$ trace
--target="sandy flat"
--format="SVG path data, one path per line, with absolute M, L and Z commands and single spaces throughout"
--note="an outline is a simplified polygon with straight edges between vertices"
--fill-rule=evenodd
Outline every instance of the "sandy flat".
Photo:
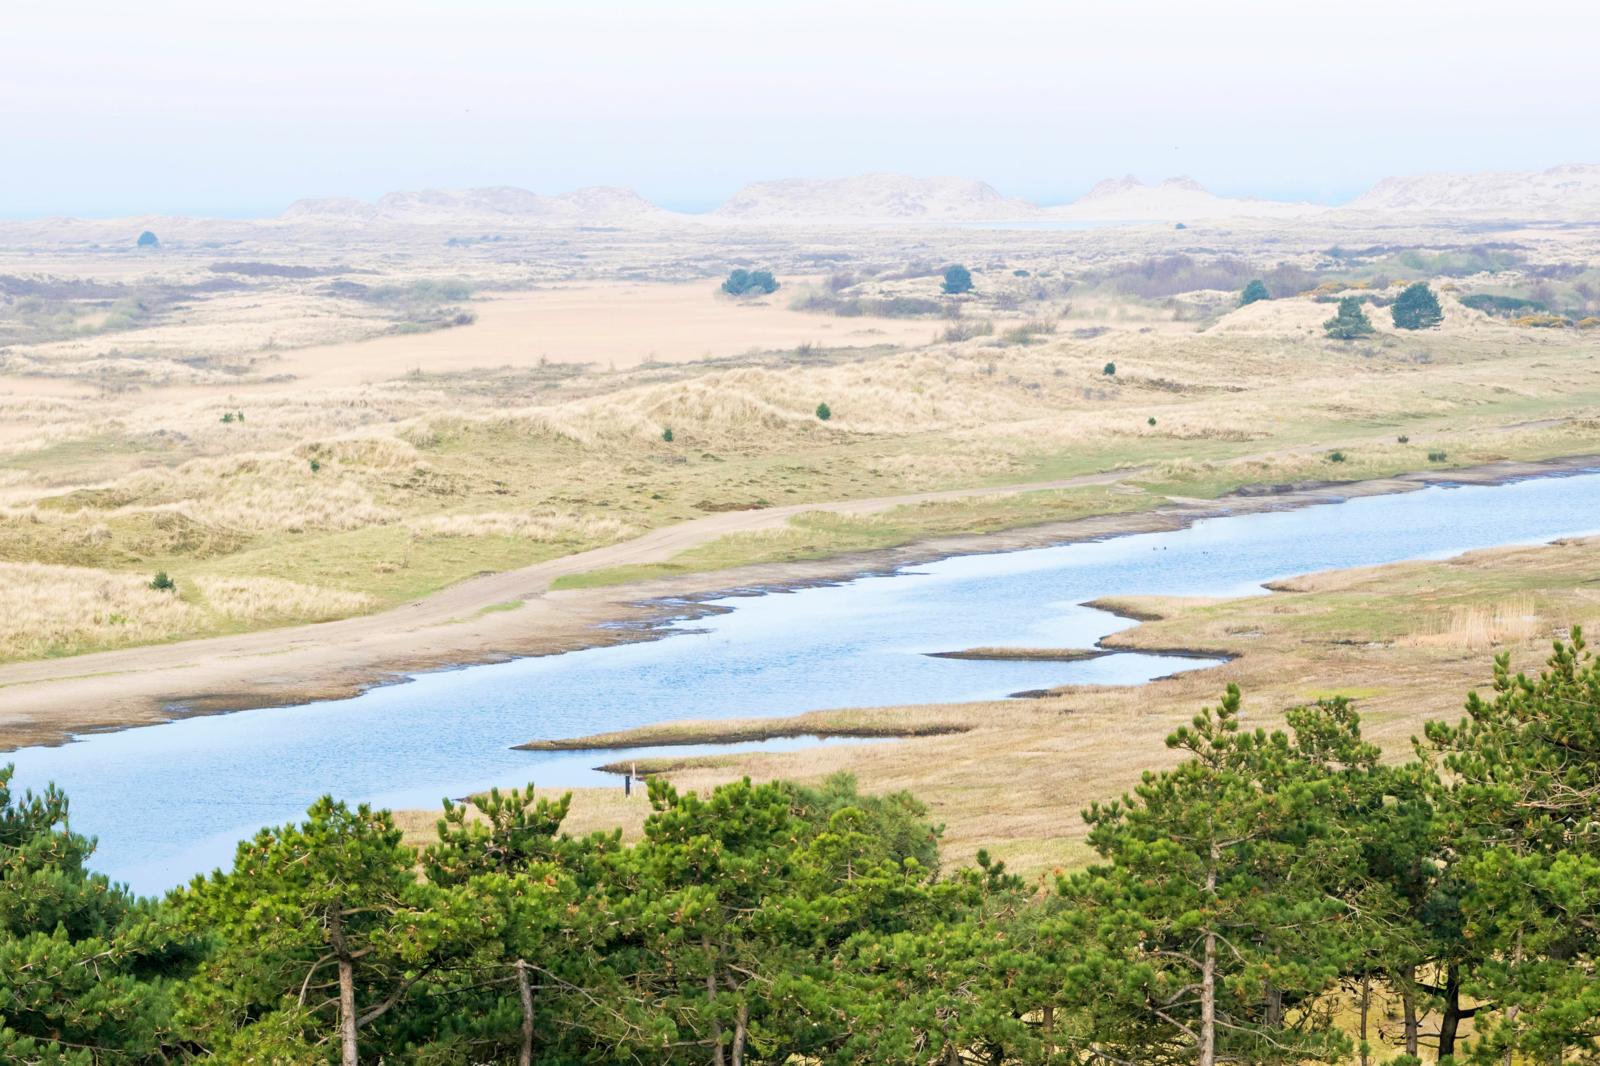
M 676 363 L 759 350 L 785 349 L 808 343 L 821 347 L 865 347 L 880 344 L 925 344 L 941 330 L 941 322 L 871 317 L 844 318 L 791 311 L 784 289 L 767 299 L 737 300 L 718 295 L 714 281 L 684 283 L 583 283 L 474 301 L 469 307 L 478 317 L 472 325 L 422 333 L 308 347 L 285 352 L 268 365 L 267 374 L 292 374 L 298 382 L 318 386 L 343 386 L 388 380 L 417 369 L 433 372 L 537 365 L 541 362 L 593 364 L 600 369 L 626 369 L 651 361 Z

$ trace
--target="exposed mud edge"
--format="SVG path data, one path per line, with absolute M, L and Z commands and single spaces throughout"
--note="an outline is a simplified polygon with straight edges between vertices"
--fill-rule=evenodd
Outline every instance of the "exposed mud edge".
M 597 751 L 644 747 L 665 747 L 710 744 L 729 744 L 809 737 L 824 739 L 847 738 L 874 738 L 907 739 L 953 735 L 971 731 L 971 727 L 949 723 L 864 725 L 831 727 L 819 724 L 814 720 L 789 723 L 782 719 L 731 721 L 726 729 L 713 722 L 677 727 L 666 740 L 659 726 L 647 726 L 636 729 L 572 738 L 537 740 L 513 746 L 513 750 L 544 751 Z

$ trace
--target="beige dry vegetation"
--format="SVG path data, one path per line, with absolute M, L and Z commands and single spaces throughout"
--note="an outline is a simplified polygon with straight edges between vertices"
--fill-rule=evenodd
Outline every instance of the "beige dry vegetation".
M 175 239 L 158 257 L 34 248 L 0 255 L 0 284 L 31 286 L 45 296 L 0 297 L 0 489 L 0 561 L 78 566 L 139 584 L 163 568 L 189 590 L 206 581 L 280 581 L 314 590 L 285 612 L 206 610 L 200 631 L 278 624 L 400 604 L 478 573 L 530 565 L 718 512 L 1122 473 L 1119 488 L 936 505 L 870 516 L 797 516 L 787 527 L 746 532 L 671 562 L 672 573 L 883 547 L 941 533 L 1001 529 L 1085 512 L 1147 509 L 1167 496 L 1211 497 L 1254 484 L 1370 478 L 1411 470 L 1600 451 L 1600 370 L 1579 330 L 1531 330 L 1465 308 L 1447 291 L 1443 329 L 1398 335 L 1376 311 L 1379 335 L 1350 345 L 1321 337 L 1329 306 L 1307 294 L 1233 309 L 1231 291 L 1207 287 L 1165 298 L 1128 295 L 1114 279 L 1140 276 L 1139 258 L 1181 251 L 1210 273 L 1192 241 L 1311 274 L 1344 235 L 1243 231 L 1052 234 L 966 231 L 943 234 L 830 233 L 827 255 L 789 233 L 583 233 L 580 259 L 567 234 L 452 245 L 437 233 L 363 237 L 242 230 L 229 259 L 309 265 L 314 277 L 214 271 L 215 254 Z M 194 632 L 188 622 L 106 631 L 89 613 L 41 653 L 63 654 Z M 738 302 L 715 294 L 715 272 L 722 263 L 771 264 L 788 284 L 771 298 Z M 959 299 L 938 296 L 938 270 L 950 260 L 972 264 L 978 287 Z M 76 276 L 103 287 L 53 318 L 52 284 Z M 866 316 L 794 309 L 810 292 L 862 302 Z M 1532 257 L 1571 258 L 1574 238 L 1522 234 Z M 1342 282 L 1385 296 L 1341 261 Z M 440 325 L 455 308 L 478 316 L 470 325 Z

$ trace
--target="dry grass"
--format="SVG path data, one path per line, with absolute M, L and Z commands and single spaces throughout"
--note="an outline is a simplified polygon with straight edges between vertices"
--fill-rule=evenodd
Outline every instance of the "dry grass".
M 1540 617 L 1532 595 L 1521 595 L 1501 603 L 1464 605 L 1451 607 L 1446 617 L 1434 620 L 1434 627 L 1431 631 L 1402 637 L 1398 643 L 1412 647 L 1440 647 L 1482 652 L 1508 645 L 1518 646 L 1550 632 L 1551 622 Z
M 350 344 L 392 324 L 368 304 L 328 296 L 328 279 L 251 279 L 249 288 L 195 296 L 137 328 L 13 346 L 0 369 L 0 561 L 53 563 L 144 577 L 161 567 L 183 580 L 269 578 L 346 594 L 381 608 L 484 571 L 522 566 L 719 511 L 1056 479 L 1142 466 L 1138 494 L 1032 498 L 866 516 L 812 516 L 673 559 L 667 569 L 600 576 L 612 580 L 883 547 L 923 536 L 990 530 L 1157 502 L 1160 495 L 1213 496 L 1243 484 L 1374 478 L 1405 470 L 1600 450 L 1600 370 L 1577 331 L 1527 331 L 1463 310 L 1447 295 L 1444 329 L 1338 345 L 1320 337 L 1328 306 L 1300 297 L 1225 312 L 1201 332 L 1184 307 L 1068 291 L 1074 269 L 1138 253 L 1127 234 L 1084 237 L 1077 266 L 1037 235 L 951 234 L 951 253 L 981 264 L 982 292 L 962 302 L 964 321 L 996 323 L 992 334 L 931 321 L 885 323 L 718 302 L 708 284 L 574 283 L 570 260 L 515 241 L 469 262 L 420 252 L 401 266 L 387 246 L 327 249 L 359 285 L 395 284 L 468 272 L 481 293 L 566 279 L 560 288 L 479 302 L 480 326 Z M 853 286 L 878 299 L 936 289 L 937 277 L 884 258 L 895 237 L 860 233 L 840 246 L 863 261 Z M 591 336 L 618 338 L 618 363 L 557 370 L 533 340 L 540 307 L 557 309 L 553 337 L 588 313 Z M 687 278 L 675 243 L 624 234 L 583 238 L 590 255 Z M 32 258 L 19 271 L 85 272 L 116 283 L 147 284 L 149 267 L 113 257 Z M 205 259 L 164 258 L 161 284 L 181 287 L 214 278 Z M 214 625 L 278 624 L 259 612 L 207 612 Z M 734 329 L 759 348 L 778 321 L 777 351 L 746 352 L 723 343 Z M 636 347 L 650 322 L 663 339 L 658 364 Z M 804 254 L 753 235 L 764 258 Z M 703 363 L 667 363 L 708 349 L 722 358 Z M 284 251 L 261 247 L 250 258 L 284 262 Z
M 0 621 L 0 662 L 72 654 L 85 650 L 154 643 L 246 626 L 322 621 L 370 610 L 370 599 L 361 595 L 263 578 L 198 578 L 192 583 L 180 582 L 176 592 L 151 589 L 151 577 L 86 568 L 32 563 L 0 563 L 0 599 L 7 607 Z

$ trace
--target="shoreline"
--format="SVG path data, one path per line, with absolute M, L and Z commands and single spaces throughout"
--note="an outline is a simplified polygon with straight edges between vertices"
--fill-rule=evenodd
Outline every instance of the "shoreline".
M 826 504 L 732 514 L 658 530 L 632 541 L 510 572 L 476 577 L 399 609 L 314 625 L 1 666 L 0 747 L 8 750 L 196 716 L 346 698 L 417 674 L 664 637 L 665 622 L 732 609 L 710 601 L 834 584 L 944 558 L 1011 551 L 1185 528 L 1205 518 L 1294 509 L 1445 484 L 1497 485 L 1538 477 L 1573 476 L 1600 467 L 1600 456 L 1584 455 L 1543 461 L 1505 461 L 1447 471 L 1420 471 L 1367 481 L 1317 484 L 1274 493 L 1256 485 L 1213 500 L 1177 500 L 1145 511 L 1093 516 L 987 534 L 956 535 L 814 561 L 765 564 L 592 589 L 551 592 L 548 585 L 559 575 L 593 569 L 604 556 L 671 553 L 746 516 L 750 523 L 785 521 L 790 511 L 827 510 Z M 951 497 L 1049 489 L 1041 483 L 936 494 Z M 516 610 L 474 615 L 481 603 L 514 600 L 523 602 Z M 1084 483 L 1108 483 L 1130 475 L 1114 470 Z M 854 501 L 850 506 L 868 508 L 886 501 Z

